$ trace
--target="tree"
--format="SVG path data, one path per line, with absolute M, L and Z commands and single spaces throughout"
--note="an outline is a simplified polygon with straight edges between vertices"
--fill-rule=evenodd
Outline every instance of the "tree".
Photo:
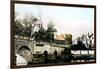
M 92 42 L 93 38 L 92 40 L 93 36 L 93 33 L 89 33 L 88 31 L 88 36 L 90 43 L 88 43 L 90 49 L 92 49 L 92 45 L 93 43 Z
M 72 35 L 70 34 L 66 34 L 65 37 L 66 44 L 72 44 Z
M 19 36 L 22 36 L 23 34 L 24 26 L 22 24 L 20 19 L 16 19 L 15 17 L 15 34 Z
M 32 16 L 25 16 L 23 19 L 23 24 L 25 28 L 24 31 L 24 35 L 22 36 L 31 37 L 32 35 L 32 30 L 34 29 L 36 22 L 38 19 L 31 15 Z
M 44 28 L 40 28 L 37 33 L 36 31 L 33 36 L 35 37 L 35 40 L 40 41 L 40 40 L 45 41 L 46 37 L 46 33 Z
M 51 22 L 49 22 L 47 26 L 47 32 L 53 33 L 58 31 L 54 28 L 54 24 Z
M 22 18 L 24 19 L 20 19 L 16 18 L 18 17 L 18 14 L 16 14 L 15 17 L 15 34 L 19 36 L 32 37 L 32 31 L 36 25 L 36 21 L 38 21 L 38 19 L 32 15 L 27 15 Z
M 43 41 L 51 42 L 54 41 L 54 32 L 56 32 L 56 29 L 55 29 L 53 24 L 51 23 L 50 22 L 47 26 L 47 30 L 46 30 L 42 27 L 37 31 L 39 32 L 35 32 L 33 36 L 35 37 L 35 40 L 40 41 L 40 40 Z
M 65 62 L 71 62 L 71 61 L 73 57 L 72 58 L 71 48 L 64 48 L 64 50 L 62 54 L 64 57 L 65 58 L 63 58 Z
M 46 36 L 46 40 L 50 42 L 54 41 L 54 33 L 58 31 L 54 28 L 54 24 L 51 22 L 47 25 Z

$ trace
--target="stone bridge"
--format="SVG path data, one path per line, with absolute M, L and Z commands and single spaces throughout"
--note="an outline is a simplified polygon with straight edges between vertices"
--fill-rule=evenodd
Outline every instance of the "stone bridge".
M 40 53 L 43 54 L 46 50 L 48 53 L 49 54 L 53 54 L 56 50 L 57 52 L 57 54 L 60 55 L 62 51 L 63 51 L 65 47 L 68 47 L 70 45 L 65 45 L 53 43 L 44 42 L 40 41 L 42 42 L 37 42 L 33 40 L 29 39 L 20 39 L 16 38 L 15 41 L 15 52 L 18 53 L 18 51 L 24 48 L 28 49 L 30 50 L 32 54 L 36 54 Z M 26 47 L 27 47 L 28 48 L 26 48 Z
M 15 38 L 15 53 L 18 54 L 26 59 L 28 63 L 34 62 L 33 61 L 34 57 L 34 54 L 44 54 L 46 52 L 50 55 L 54 55 L 55 51 L 56 52 L 58 56 L 62 54 L 61 53 L 64 49 L 65 47 L 69 47 L 69 45 L 65 45 L 53 43 L 50 43 L 41 41 L 39 42 L 35 41 L 32 39 L 19 38 Z

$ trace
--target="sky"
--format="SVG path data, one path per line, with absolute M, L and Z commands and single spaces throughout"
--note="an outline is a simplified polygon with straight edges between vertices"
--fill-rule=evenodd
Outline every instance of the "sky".
M 94 32 L 94 9 L 92 8 L 86 8 L 74 7 L 70 7 L 54 6 L 38 5 L 22 4 L 15 4 L 15 11 L 16 13 L 17 11 L 19 18 L 23 18 L 23 16 L 28 15 L 32 15 L 38 18 L 41 16 L 41 20 L 43 24 L 44 28 L 47 28 L 47 24 L 51 22 L 52 22 L 57 30 L 56 34 L 72 34 L 73 38 L 74 39 L 83 34 L 87 34 L 89 32 Z

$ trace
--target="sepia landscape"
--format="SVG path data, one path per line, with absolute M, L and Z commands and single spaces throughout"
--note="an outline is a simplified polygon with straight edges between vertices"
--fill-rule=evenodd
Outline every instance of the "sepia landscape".
M 14 34 L 15 46 L 16 64 L 18 66 L 24 65 L 41 64 L 49 64 L 56 63 L 54 64 L 65 63 L 74 63 L 87 62 L 91 62 L 96 60 L 95 56 L 94 31 L 94 9 L 92 8 L 88 8 L 70 7 L 46 5 L 42 5 L 26 4 L 15 4 L 14 16 L 15 18 L 14 17 L 15 30 L 14 28 L 15 36 Z

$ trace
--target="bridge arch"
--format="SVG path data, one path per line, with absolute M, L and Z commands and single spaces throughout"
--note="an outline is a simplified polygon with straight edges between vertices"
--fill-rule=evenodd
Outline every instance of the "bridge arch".
M 26 49 L 30 51 L 31 51 L 29 47 L 27 46 L 21 46 L 18 51 L 19 52 L 21 50 Z
M 33 56 L 31 50 L 28 46 L 21 46 L 18 50 L 18 54 L 22 56 L 24 58 L 25 58 L 28 63 L 31 63 L 33 58 Z
M 46 49 L 43 54 L 44 54 L 44 62 L 47 63 L 48 61 L 48 51 Z
M 46 56 L 48 56 L 48 51 L 46 50 L 42 53 Z
M 56 56 L 57 56 L 58 53 L 56 49 L 54 52 L 55 57 Z

